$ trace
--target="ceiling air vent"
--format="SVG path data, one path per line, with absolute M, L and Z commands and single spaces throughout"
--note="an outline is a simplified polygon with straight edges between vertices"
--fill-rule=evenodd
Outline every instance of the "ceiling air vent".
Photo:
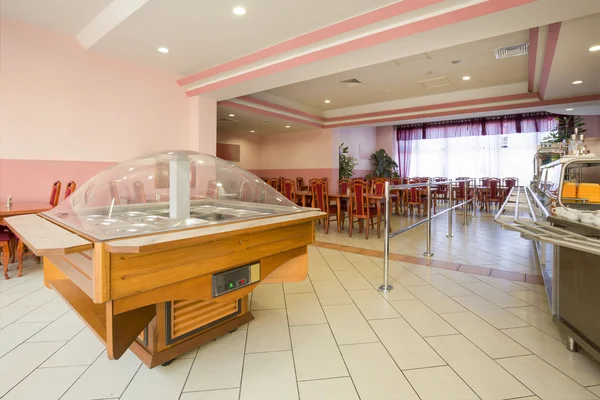
M 440 87 L 449 85 L 452 83 L 445 77 L 441 77 L 437 78 L 426 80 L 419 81 L 419 83 L 427 89 Z
M 343 85 L 344 85 L 349 88 L 352 87 L 354 87 L 362 84 L 363 82 L 356 78 L 353 78 L 349 79 L 336 82 Z
M 219 120 L 218 118 L 218 123 L 236 124 L 240 121 L 234 119 L 228 118 L 220 118 Z
M 528 54 L 529 47 L 529 43 L 527 42 L 522 44 L 512 45 L 494 49 L 494 52 L 496 59 L 501 59 L 518 56 L 524 55 Z

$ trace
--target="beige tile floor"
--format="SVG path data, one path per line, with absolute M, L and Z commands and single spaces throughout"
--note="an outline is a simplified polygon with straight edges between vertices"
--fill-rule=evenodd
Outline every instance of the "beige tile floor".
M 374 289 L 382 283 L 382 259 L 322 248 L 309 247 L 309 276 L 303 283 L 263 284 L 252 294 L 251 305 L 255 321 L 174 361 L 170 366 L 148 370 L 129 352 L 117 361 L 109 361 L 102 346 L 60 299 L 43 285 L 40 266 L 28 260 L 23 278 L 0 282 L 0 398 L 10 400 L 93 400 L 106 399 L 141 400 L 256 400 L 315 399 L 323 400 L 450 399 L 593 399 L 600 395 L 600 366 L 583 353 L 569 353 L 544 301 L 543 286 L 392 261 L 392 291 L 384 296 Z M 527 260 L 530 245 L 515 234 L 502 231 L 487 218 L 477 218 L 466 235 L 462 226 L 456 226 L 454 238 L 449 242 L 436 224 L 434 250 L 449 261 L 472 262 L 471 254 L 490 265 L 503 265 L 507 253 Z M 411 232 L 394 240 L 395 251 L 418 255 L 423 248 L 421 235 Z M 319 240 L 337 241 L 380 250 L 380 240 L 318 232 Z M 534 269 L 530 262 L 508 260 L 523 269 Z

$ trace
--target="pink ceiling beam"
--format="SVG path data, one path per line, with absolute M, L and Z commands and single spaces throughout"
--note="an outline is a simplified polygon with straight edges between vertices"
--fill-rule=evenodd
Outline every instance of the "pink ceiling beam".
M 369 113 L 345 116 L 330 118 L 325 119 L 328 122 L 332 122 L 381 116 L 401 114 L 450 108 L 462 107 L 483 104 L 495 103 L 531 99 L 538 98 L 538 93 L 520 93 L 522 94 L 517 94 L 501 96 L 486 98 L 453 102 L 414 107 L 408 108 L 382 111 Z
M 268 107 L 274 109 L 293 114 L 298 115 L 296 116 L 306 117 L 317 120 L 324 121 L 326 120 L 326 118 L 305 112 L 300 111 L 263 100 L 250 96 L 242 96 L 235 99 L 240 100 L 251 103 Z
M 483 107 L 470 109 L 456 110 L 433 113 L 418 114 L 408 116 L 384 118 L 380 119 L 358 121 L 327 125 L 326 128 L 334 128 L 364 125 L 370 125 L 388 123 L 394 123 L 409 120 L 458 115 L 464 114 L 518 109 L 563 104 L 596 101 L 600 100 L 600 94 L 542 101 L 504 105 Z
M 294 68 L 373 46 L 401 38 L 421 33 L 438 28 L 476 18 L 531 3 L 538 0 L 488 0 L 488 1 L 429 18 L 376 33 L 297 57 L 234 76 L 220 81 L 187 91 L 186 95 L 190 97 L 213 91 Z
M 326 127 L 320 123 L 310 121 L 303 119 L 290 116 L 271 111 L 255 108 L 251 106 L 242 104 L 236 103 L 232 101 L 223 101 L 218 104 L 243 110 L 248 111 L 265 116 L 274 117 L 286 120 L 320 128 Z
M 183 78 L 177 81 L 180 87 L 203 79 L 271 57 L 322 41 L 341 34 L 403 14 L 423 8 L 444 1 L 442 0 L 404 0 L 328 26 L 291 39 L 253 53 L 199 72 Z
M 546 96 L 546 92 L 550 73 L 556 49 L 560 32 L 561 22 L 557 22 L 549 25 L 548 32 L 546 47 L 546 51 L 544 57 L 540 83 L 540 89 L 539 91 L 541 100 L 544 100 Z
M 537 51 L 539 35 L 539 27 L 529 29 L 529 40 L 528 79 L 528 90 L 531 94 L 534 90 L 535 75 L 536 69 Z

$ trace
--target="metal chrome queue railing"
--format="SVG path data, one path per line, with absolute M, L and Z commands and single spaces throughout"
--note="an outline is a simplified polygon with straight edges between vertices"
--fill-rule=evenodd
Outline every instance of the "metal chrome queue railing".
M 427 223 L 426 232 L 426 251 L 422 254 L 427 257 L 432 257 L 434 254 L 431 247 L 431 221 L 436 218 L 448 213 L 448 224 L 447 237 L 453 237 L 452 215 L 452 211 L 460 207 L 464 206 L 464 219 L 463 226 L 468 226 L 468 217 L 467 204 L 477 200 L 476 179 L 466 179 L 464 180 L 451 180 L 439 182 L 429 182 L 409 184 L 394 185 L 390 186 L 389 182 L 386 182 L 384 190 L 385 204 L 386 202 L 385 213 L 384 257 L 384 272 L 383 283 L 377 290 L 386 293 L 393 289 L 393 286 L 389 285 L 389 243 L 390 239 L 423 224 Z M 415 187 L 427 187 L 427 217 L 406 227 L 394 232 L 390 232 L 390 190 L 409 189 Z M 432 206 L 431 187 L 448 186 L 450 206 L 453 201 L 453 184 L 465 182 L 464 189 L 464 195 L 465 201 L 433 215 L 431 214 Z M 471 181 L 474 183 L 473 187 L 475 188 L 473 197 L 468 200 Z M 475 205 L 473 205 L 473 218 L 475 218 Z

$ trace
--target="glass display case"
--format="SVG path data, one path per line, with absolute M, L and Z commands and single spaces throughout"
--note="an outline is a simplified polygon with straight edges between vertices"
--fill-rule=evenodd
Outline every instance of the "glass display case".
M 600 158 L 596 157 L 579 156 L 577 157 L 565 157 L 546 165 L 541 168 L 539 182 L 537 189 L 538 194 L 542 200 L 553 207 L 558 206 L 591 211 L 600 210 Z
M 209 155 L 187 151 L 176 151 L 151 154 L 120 163 L 98 174 L 81 186 L 72 195 L 50 211 L 44 213 L 48 218 L 97 240 L 107 240 L 186 228 L 198 227 L 281 214 L 287 214 L 301 211 L 301 207 L 297 206 L 259 178 L 233 164 Z

